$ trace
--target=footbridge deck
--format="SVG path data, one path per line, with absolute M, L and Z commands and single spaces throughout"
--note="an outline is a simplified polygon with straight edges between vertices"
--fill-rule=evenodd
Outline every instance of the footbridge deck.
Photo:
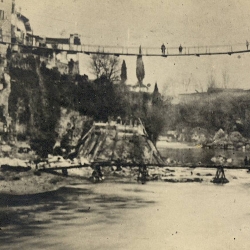
M 162 53 L 160 47 L 134 47 L 120 46 L 98 45 L 86 45 L 84 44 L 80 45 L 60 44 L 56 44 L 56 46 L 53 46 L 50 44 L 43 46 L 30 45 L 13 43 L 0 41 L 0 45 L 1 44 L 9 45 L 13 47 L 20 47 L 25 48 L 31 51 L 42 50 L 51 50 L 57 52 L 66 52 L 70 54 L 84 53 L 88 55 L 95 54 L 109 55 L 122 56 L 137 56 L 162 57 L 176 57 L 195 56 L 200 57 L 200 56 L 223 55 L 229 55 L 245 53 L 249 53 L 250 51 L 244 44 L 226 45 L 200 46 L 191 46 L 183 47 L 181 53 L 178 47 L 167 47 L 164 54 Z

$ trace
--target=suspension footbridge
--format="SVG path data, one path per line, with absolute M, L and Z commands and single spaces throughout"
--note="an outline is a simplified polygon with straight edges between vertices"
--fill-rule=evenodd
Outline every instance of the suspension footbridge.
M 83 53 L 88 55 L 95 54 L 103 55 L 126 56 L 136 56 L 163 57 L 177 57 L 194 56 L 198 57 L 202 56 L 223 55 L 230 55 L 236 54 L 249 53 L 250 51 L 246 45 L 242 43 L 230 45 L 220 45 L 198 46 L 183 46 L 180 53 L 179 47 L 166 47 L 166 48 L 163 54 L 160 47 L 136 47 L 118 46 L 102 45 L 80 44 L 58 43 L 46 43 L 42 45 L 37 44 L 20 44 L 8 42 L 0 41 L 0 44 L 10 45 L 12 48 L 16 48 L 20 47 L 25 49 L 30 50 L 30 52 L 39 50 L 42 51 L 53 51 L 57 53 L 64 52 L 71 54 Z

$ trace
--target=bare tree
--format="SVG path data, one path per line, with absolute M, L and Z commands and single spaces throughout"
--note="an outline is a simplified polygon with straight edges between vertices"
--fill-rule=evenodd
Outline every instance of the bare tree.
M 188 80 L 183 80 L 183 82 L 182 83 L 185 90 L 185 92 L 189 92 L 188 91 L 191 81 L 191 77 L 189 77 Z
M 167 83 L 163 83 L 165 84 L 162 86 L 162 91 L 161 91 L 163 96 L 167 96 L 169 94 L 168 91 L 169 93 L 169 88 Z
M 97 77 L 95 78 L 100 78 L 101 76 L 105 76 L 108 80 L 115 81 L 119 80 L 119 74 L 120 70 L 119 66 L 120 62 L 118 57 L 109 55 L 101 54 L 93 54 L 91 57 L 90 67 L 92 71 L 92 73 Z
M 210 75 L 208 77 L 208 87 L 207 85 L 208 89 L 216 88 L 217 84 L 216 85 L 216 80 L 213 72 L 211 71 Z
M 198 92 L 204 92 L 204 87 L 201 81 L 198 81 L 198 84 L 196 81 L 195 88 L 196 88 L 195 91 Z
M 225 68 L 222 72 L 223 82 L 223 87 L 226 88 L 228 87 L 229 83 L 229 75 L 227 70 Z

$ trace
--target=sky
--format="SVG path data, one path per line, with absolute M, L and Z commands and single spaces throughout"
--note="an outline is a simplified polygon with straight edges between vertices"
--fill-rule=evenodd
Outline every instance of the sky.
M 16 4 L 21 7 L 22 14 L 29 18 L 32 27 L 35 34 L 51 37 L 69 37 L 69 34 L 76 33 L 81 34 L 82 44 L 123 46 L 148 47 L 154 47 L 159 50 L 163 42 L 168 47 L 186 46 L 199 46 L 222 45 L 228 48 L 237 46 L 242 50 L 246 49 L 246 40 L 250 41 L 250 1 L 242 0 L 170 0 L 61 0 L 16 0 Z M 249 67 L 250 53 L 230 55 L 191 57 L 143 57 L 145 69 L 145 75 L 144 84 L 152 84 L 151 91 L 156 81 L 161 92 L 165 94 L 174 94 L 198 91 L 206 91 L 209 77 L 213 76 L 218 86 L 223 86 L 223 73 L 228 76 L 227 87 L 250 89 L 250 72 Z M 127 83 L 132 85 L 136 84 L 136 57 L 120 56 L 121 61 L 126 60 L 128 78 Z M 89 56 L 81 54 L 81 72 L 86 74 L 93 78 L 89 70 Z

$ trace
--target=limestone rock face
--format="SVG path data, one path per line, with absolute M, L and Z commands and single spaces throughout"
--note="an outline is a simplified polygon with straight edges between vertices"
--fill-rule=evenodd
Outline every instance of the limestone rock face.
M 67 110 L 63 108 L 61 108 L 61 117 L 59 121 L 55 131 L 58 134 L 56 143 L 54 147 L 63 147 L 61 148 L 68 147 L 76 147 L 78 143 L 79 140 L 81 139 L 84 126 L 87 119 L 86 117 L 80 115 L 79 112 L 72 110 Z
M 6 119 L 7 124 L 8 126 L 11 122 L 11 118 L 9 117 L 8 108 L 9 97 L 11 90 L 11 83 L 10 76 L 6 73 L 3 74 L 4 77 L 5 87 L 4 89 L 0 91 L 0 106 L 4 107 L 3 108 L 3 114 Z

